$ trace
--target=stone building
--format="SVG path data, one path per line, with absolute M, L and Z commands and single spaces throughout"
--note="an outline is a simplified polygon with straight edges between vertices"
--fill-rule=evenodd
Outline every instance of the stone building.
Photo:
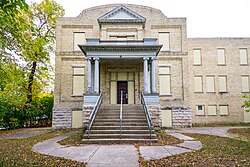
M 186 18 L 167 18 L 160 10 L 145 6 L 126 4 L 112 4 L 85 9 L 78 17 L 65 17 L 57 19 L 56 32 L 55 84 L 55 96 L 53 116 L 53 128 L 66 128 L 86 126 L 91 112 L 101 92 L 103 97 L 102 105 L 114 106 L 121 103 L 121 91 L 123 91 L 123 104 L 134 105 L 141 104 L 141 93 L 143 93 L 154 127 L 178 127 L 189 126 L 193 123 L 211 123 L 250 122 L 250 116 L 241 106 L 244 100 L 242 96 L 249 91 L 249 83 L 250 71 L 249 64 L 250 38 L 187 38 Z

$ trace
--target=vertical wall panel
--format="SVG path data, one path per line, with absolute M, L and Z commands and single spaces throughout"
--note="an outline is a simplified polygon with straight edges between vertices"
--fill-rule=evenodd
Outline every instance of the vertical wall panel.
M 169 40 L 170 37 L 168 32 L 160 32 L 159 35 L 159 40 L 158 38 L 159 42 L 159 45 L 163 45 L 161 49 L 161 51 L 169 51 L 170 49 L 170 38 Z
M 86 42 L 85 33 L 81 32 L 83 33 L 78 32 L 76 33 L 74 33 L 74 51 L 80 51 L 80 47 L 79 49 L 78 44 L 85 44 Z
M 199 49 L 194 49 L 193 52 L 194 63 L 193 61 L 194 65 L 201 65 L 202 64 L 201 61 L 201 50 Z
M 242 92 L 249 92 L 249 76 L 241 76 L 242 88 Z
M 239 50 L 240 54 L 240 64 L 245 65 L 249 64 L 248 63 L 247 49 L 241 49 Z
M 226 64 L 225 55 L 225 50 L 223 49 L 217 49 L 218 64 L 219 65 L 225 65 Z
M 215 92 L 215 83 L 214 76 L 207 76 L 206 79 L 207 80 L 206 84 L 207 88 L 207 92 Z
M 227 77 L 225 76 L 220 76 L 218 77 L 219 85 L 219 92 L 227 92 Z

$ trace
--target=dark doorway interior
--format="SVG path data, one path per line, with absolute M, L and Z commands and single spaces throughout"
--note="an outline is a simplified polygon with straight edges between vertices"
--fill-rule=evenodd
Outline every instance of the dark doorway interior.
M 123 104 L 128 104 L 128 82 L 126 81 L 117 81 L 117 104 L 121 104 L 121 91 L 123 91 Z

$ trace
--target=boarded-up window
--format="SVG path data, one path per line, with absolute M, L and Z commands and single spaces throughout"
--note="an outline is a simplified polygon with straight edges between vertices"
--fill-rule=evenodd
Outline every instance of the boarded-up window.
M 247 65 L 248 63 L 247 49 L 241 49 L 239 50 L 240 54 L 240 64 L 243 65 Z
M 241 76 L 242 88 L 242 92 L 249 92 L 249 76 Z
M 194 79 L 195 86 L 194 84 L 195 88 L 195 92 L 203 92 L 202 76 L 195 76 Z
M 218 77 L 219 85 L 219 92 L 227 92 L 227 77 L 225 76 L 220 76 Z
M 160 90 L 160 95 L 170 95 L 171 93 L 171 82 L 170 67 L 165 66 L 163 67 L 159 67 L 159 74 Z
M 83 122 L 82 119 L 83 117 L 82 112 L 84 111 L 72 111 L 72 128 L 78 128 L 82 127 Z
M 206 83 L 207 92 L 215 92 L 215 83 L 214 76 L 207 76 L 206 79 L 207 82 Z
M 73 70 L 73 90 L 72 94 L 75 95 L 83 95 L 84 89 L 84 67 L 74 67 Z
M 162 127 L 172 127 L 172 111 L 170 110 L 162 110 Z
M 199 49 L 194 49 L 193 52 L 194 61 L 194 65 L 201 65 L 201 50 Z
M 159 36 L 158 41 L 159 39 L 159 45 L 163 45 L 161 49 L 163 51 L 169 51 L 170 49 L 170 40 L 169 36 L 170 38 L 169 32 L 159 32 Z
M 225 65 L 226 64 L 225 55 L 225 50 L 220 48 L 221 49 L 217 49 L 218 64 L 219 65 Z
M 216 115 L 217 114 L 216 111 L 216 105 L 208 105 L 208 110 L 207 111 L 208 113 L 206 114 L 211 115 Z
M 73 43 L 74 47 L 74 49 L 73 47 L 74 51 L 80 51 L 80 47 L 79 49 L 78 44 L 85 44 L 86 42 L 85 33 L 81 32 L 77 32 L 75 33 L 74 34 L 74 45 Z
M 219 105 L 219 109 L 220 115 L 228 115 L 229 114 L 228 111 L 228 105 Z
M 197 105 L 196 108 L 196 115 L 205 115 L 205 107 L 202 105 Z

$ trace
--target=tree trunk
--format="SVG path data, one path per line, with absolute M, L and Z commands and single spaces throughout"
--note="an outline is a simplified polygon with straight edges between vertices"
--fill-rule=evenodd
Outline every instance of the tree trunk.
M 37 65 L 37 62 L 35 61 L 33 61 L 32 64 L 31 72 L 29 76 L 28 85 L 28 90 L 27 99 L 27 103 L 31 103 L 32 101 L 32 88 L 35 74 Z

